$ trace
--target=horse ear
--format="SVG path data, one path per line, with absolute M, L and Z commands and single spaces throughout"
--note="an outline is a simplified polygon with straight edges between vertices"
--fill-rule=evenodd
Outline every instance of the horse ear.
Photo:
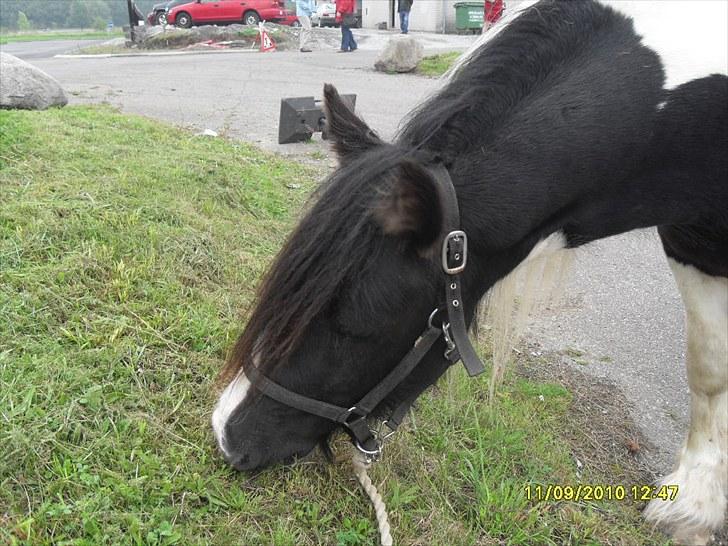
M 391 183 L 377 202 L 373 213 L 384 233 L 409 238 L 423 255 L 429 254 L 440 235 L 443 228 L 444 214 L 439 186 L 426 169 L 416 162 L 405 160 L 396 169 Z
M 350 108 L 342 99 L 334 86 L 330 84 L 325 84 L 324 89 L 326 124 L 328 134 L 341 161 L 354 157 L 367 150 L 383 143 L 379 138 Z

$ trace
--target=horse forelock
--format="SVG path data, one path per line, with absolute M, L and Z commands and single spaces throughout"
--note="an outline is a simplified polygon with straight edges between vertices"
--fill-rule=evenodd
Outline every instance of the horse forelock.
M 371 219 L 371 211 L 391 177 L 390 173 L 403 156 L 402 151 L 393 146 L 386 146 L 343 165 L 329 177 L 312 196 L 310 208 L 293 231 L 262 279 L 253 302 L 253 309 L 248 322 L 230 354 L 219 376 L 219 384 L 227 384 L 251 363 L 255 354 L 262 370 L 269 370 L 286 361 L 300 342 L 308 327 L 335 299 L 342 284 L 366 273 L 367 267 L 382 240 L 381 231 Z

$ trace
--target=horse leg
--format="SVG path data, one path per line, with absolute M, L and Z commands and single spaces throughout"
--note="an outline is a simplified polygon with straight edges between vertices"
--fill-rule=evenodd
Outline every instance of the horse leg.
M 688 434 L 679 456 L 676 469 L 661 480 L 660 485 L 678 485 L 677 497 L 672 501 L 652 500 L 644 512 L 645 518 L 669 532 L 678 544 L 702 545 L 707 543 L 712 532 L 720 528 L 724 521 L 728 491 L 728 277 L 708 275 L 693 265 L 685 263 L 670 250 L 671 228 L 664 228 L 659 231 L 668 256 L 668 260 L 683 300 L 686 312 L 687 348 L 686 364 L 690 394 L 690 424 Z

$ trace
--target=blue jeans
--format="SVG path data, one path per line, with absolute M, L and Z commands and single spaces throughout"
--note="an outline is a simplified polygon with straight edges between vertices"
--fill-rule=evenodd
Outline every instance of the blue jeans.
M 345 51 L 357 49 L 357 44 L 353 36 L 350 26 L 346 25 L 342 22 L 341 27 L 342 39 L 341 46 L 341 50 Z
M 400 25 L 401 33 L 406 34 L 408 33 L 409 19 L 410 12 L 408 11 L 401 11 L 399 12 L 400 20 Z

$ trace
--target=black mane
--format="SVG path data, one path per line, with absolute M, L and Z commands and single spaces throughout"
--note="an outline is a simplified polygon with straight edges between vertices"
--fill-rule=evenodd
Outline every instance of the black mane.
M 494 138 L 497 128 L 512 115 L 515 109 L 532 94 L 547 88 L 546 80 L 559 77 L 562 67 L 571 71 L 580 56 L 587 58 L 593 50 L 610 45 L 602 42 L 612 40 L 617 36 L 629 38 L 632 44 L 619 44 L 626 49 L 639 45 L 640 37 L 635 34 L 632 21 L 608 7 L 588 0 L 570 1 L 546 0 L 526 9 L 508 27 L 507 32 L 502 32 L 475 51 L 455 73 L 445 87 L 411 112 L 398 137 L 398 141 L 411 147 L 437 150 L 440 154 L 452 156 L 466 152 L 471 148 L 485 146 Z

